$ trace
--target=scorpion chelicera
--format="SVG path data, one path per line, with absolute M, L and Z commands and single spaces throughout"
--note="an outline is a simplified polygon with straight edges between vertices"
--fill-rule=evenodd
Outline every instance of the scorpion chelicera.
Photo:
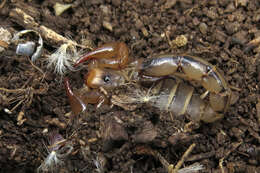
M 163 85 L 160 90 L 164 89 L 164 97 L 156 97 L 156 100 L 153 100 L 154 104 L 165 104 L 166 111 L 171 111 L 176 116 L 186 114 L 193 120 L 197 122 L 201 121 L 208 122 L 213 122 L 223 117 L 230 104 L 231 91 L 228 84 L 217 68 L 208 62 L 198 57 L 183 55 L 164 54 L 145 59 L 139 59 L 134 61 L 130 61 L 128 48 L 125 43 L 119 42 L 115 42 L 106 44 L 88 53 L 82 57 L 75 63 L 75 67 L 84 62 L 89 60 L 90 61 L 88 73 L 85 78 L 85 84 L 87 87 L 79 92 L 73 92 L 70 87 L 68 79 L 65 79 L 65 86 L 73 114 L 77 115 L 85 110 L 87 104 L 95 104 L 100 105 L 104 103 L 109 103 L 107 96 L 100 89 L 110 90 L 122 85 L 127 81 L 127 76 L 122 72 L 129 67 L 136 73 L 134 81 L 143 79 L 147 80 L 156 81 L 160 80 Z M 194 81 L 198 83 L 206 89 L 205 93 L 201 95 L 194 93 L 194 87 L 182 82 L 177 82 L 171 78 L 165 78 L 170 76 L 177 76 L 189 81 Z M 208 99 L 204 99 L 208 93 L 209 93 Z

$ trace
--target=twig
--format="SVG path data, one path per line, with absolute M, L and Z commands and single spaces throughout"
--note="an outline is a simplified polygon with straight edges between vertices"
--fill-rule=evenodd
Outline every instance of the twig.
M 0 46 L 5 48 L 9 48 L 8 47 L 9 44 L 7 42 L 0 40 Z
M 248 43 L 247 44 L 244 50 L 244 52 L 248 52 L 254 48 L 257 47 L 258 44 L 259 46 L 260 42 L 260 37 L 258 37 L 252 40 Z
M 26 100 L 25 97 L 24 99 L 19 101 L 10 111 L 11 112 L 12 112 L 22 103 Z
M 182 157 L 180 161 L 179 159 L 179 161 L 176 165 L 174 169 L 173 169 L 171 173 L 177 173 L 180 168 L 186 159 L 192 151 L 196 145 L 195 143 L 191 144 L 190 146 L 186 151 Z
M 215 153 L 215 150 L 205 153 L 202 153 L 190 156 L 187 160 L 188 161 L 196 161 L 209 158 L 215 155 L 216 151 Z
M 38 24 L 34 19 L 34 18 L 24 12 L 22 9 L 18 8 L 15 8 L 10 11 L 9 16 L 14 19 L 15 19 L 16 22 L 21 25 L 27 29 L 31 29 L 35 30 L 41 34 L 43 38 L 52 44 L 56 45 L 60 43 L 69 43 L 78 47 L 92 49 L 94 48 L 87 46 L 79 44 L 74 41 L 68 39 L 52 30 L 53 29 L 48 28 L 45 26 Z
M 10 89 L 4 88 L 0 88 L 0 91 L 3 91 L 7 93 L 22 93 L 26 92 L 27 89 L 19 88 L 21 89 Z
M 38 66 L 34 65 L 32 61 L 31 60 L 30 58 L 29 60 L 30 64 L 37 70 L 41 73 L 42 73 L 43 77 L 41 78 L 44 79 L 45 78 L 45 74 Z
M 179 173 L 180 168 L 183 164 L 196 145 L 195 143 L 194 143 L 189 146 L 189 147 L 185 152 L 182 157 L 174 167 L 174 165 L 169 163 L 159 152 L 148 147 L 142 146 L 137 147 L 137 154 L 146 154 L 151 155 L 158 159 L 161 163 L 168 171 L 168 173 Z M 202 166 L 201 167 L 202 169 Z
M 8 0 L 3 0 L 3 1 L 0 5 L 0 9 L 3 8 L 7 1 Z
M 225 172 L 223 165 L 224 159 L 226 159 L 230 154 L 231 153 L 239 147 L 242 143 L 243 142 L 237 142 L 239 143 L 234 143 L 232 147 L 232 149 L 227 152 L 226 153 L 224 157 L 219 160 L 219 166 L 221 170 L 222 173 L 226 173 Z
M 225 157 L 221 158 L 219 162 L 219 166 L 221 170 L 221 173 L 225 173 L 225 171 L 223 165 L 224 158 Z

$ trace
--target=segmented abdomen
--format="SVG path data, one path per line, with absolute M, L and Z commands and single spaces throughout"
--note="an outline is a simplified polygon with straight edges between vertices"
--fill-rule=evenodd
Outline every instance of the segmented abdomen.
M 161 109 L 171 112 L 176 116 L 187 114 L 192 121 L 199 121 L 201 120 L 207 122 L 211 122 L 215 121 L 215 120 L 223 117 L 223 115 L 216 112 L 211 108 L 209 104 L 207 104 L 207 100 L 203 100 L 199 97 L 201 96 L 195 92 L 193 87 L 187 84 L 171 79 L 167 79 L 160 81 L 156 87 L 156 93 L 153 93 L 159 96 L 158 97 L 154 97 L 150 100 L 150 104 Z

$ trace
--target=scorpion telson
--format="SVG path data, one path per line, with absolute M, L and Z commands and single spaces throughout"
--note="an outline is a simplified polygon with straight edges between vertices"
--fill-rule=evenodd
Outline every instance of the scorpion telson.
M 152 79 L 158 79 L 169 76 L 175 76 L 180 77 L 186 80 L 192 80 L 197 82 L 203 86 L 209 93 L 209 103 L 196 94 L 193 87 L 183 83 L 177 83 L 172 80 L 163 80 L 165 86 L 159 90 L 165 94 L 161 97 L 156 97 L 157 100 L 150 100 L 155 104 L 153 105 L 165 103 L 165 109 L 170 111 L 177 115 L 188 114 L 193 120 L 197 121 L 201 120 L 207 122 L 212 122 L 222 117 L 229 106 L 230 102 L 231 91 L 226 81 L 217 68 L 208 62 L 198 57 L 188 56 L 182 56 L 170 54 L 160 55 L 147 59 L 140 59 L 131 63 L 131 65 L 128 56 L 128 49 L 124 43 L 117 42 L 115 43 L 106 44 L 87 54 L 76 63 L 75 67 L 88 60 L 97 61 L 97 67 L 89 69 L 89 72 L 85 79 L 85 85 L 92 89 L 87 92 L 98 92 L 97 89 L 101 87 L 107 89 L 112 89 L 124 84 L 125 80 L 123 73 L 127 66 L 131 66 L 139 76 L 135 80 L 141 79 L 142 76 Z M 74 114 L 78 114 L 78 112 L 74 112 L 72 107 L 76 107 L 81 103 L 75 99 L 69 99 Z M 80 99 L 79 94 L 67 92 L 69 98 L 73 95 L 79 99 Z M 83 101 L 85 105 L 91 102 Z M 101 98 L 96 100 L 100 102 Z

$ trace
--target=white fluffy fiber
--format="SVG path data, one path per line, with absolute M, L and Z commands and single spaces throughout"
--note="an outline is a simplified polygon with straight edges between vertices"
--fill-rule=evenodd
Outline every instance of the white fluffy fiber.
M 71 145 L 66 145 L 68 146 L 64 146 L 62 149 L 54 151 L 51 151 L 49 154 L 45 159 L 42 164 L 38 167 L 37 172 L 37 173 L 44 172 L 49 172 L 54 173 L 59 172 L 60 168 L 61 168 L 66 165 L 65 164 L 64 160 L 66 160 L 67 156 L 72 152 L 73 148 Z M 66 150 L 65 152 L 62 150 Z
M 72 45 L 68 43 L 61 45 L 55 52 L 48 57 L 48 68 L 53 67 L 54 67 L 54 72 L 62 76 L 63 75 L 69 70 L 72 71 L 74 70 L 73 65 L 73 64 L 79 56 L 79 55 L 76 50 L 76 48 Z

